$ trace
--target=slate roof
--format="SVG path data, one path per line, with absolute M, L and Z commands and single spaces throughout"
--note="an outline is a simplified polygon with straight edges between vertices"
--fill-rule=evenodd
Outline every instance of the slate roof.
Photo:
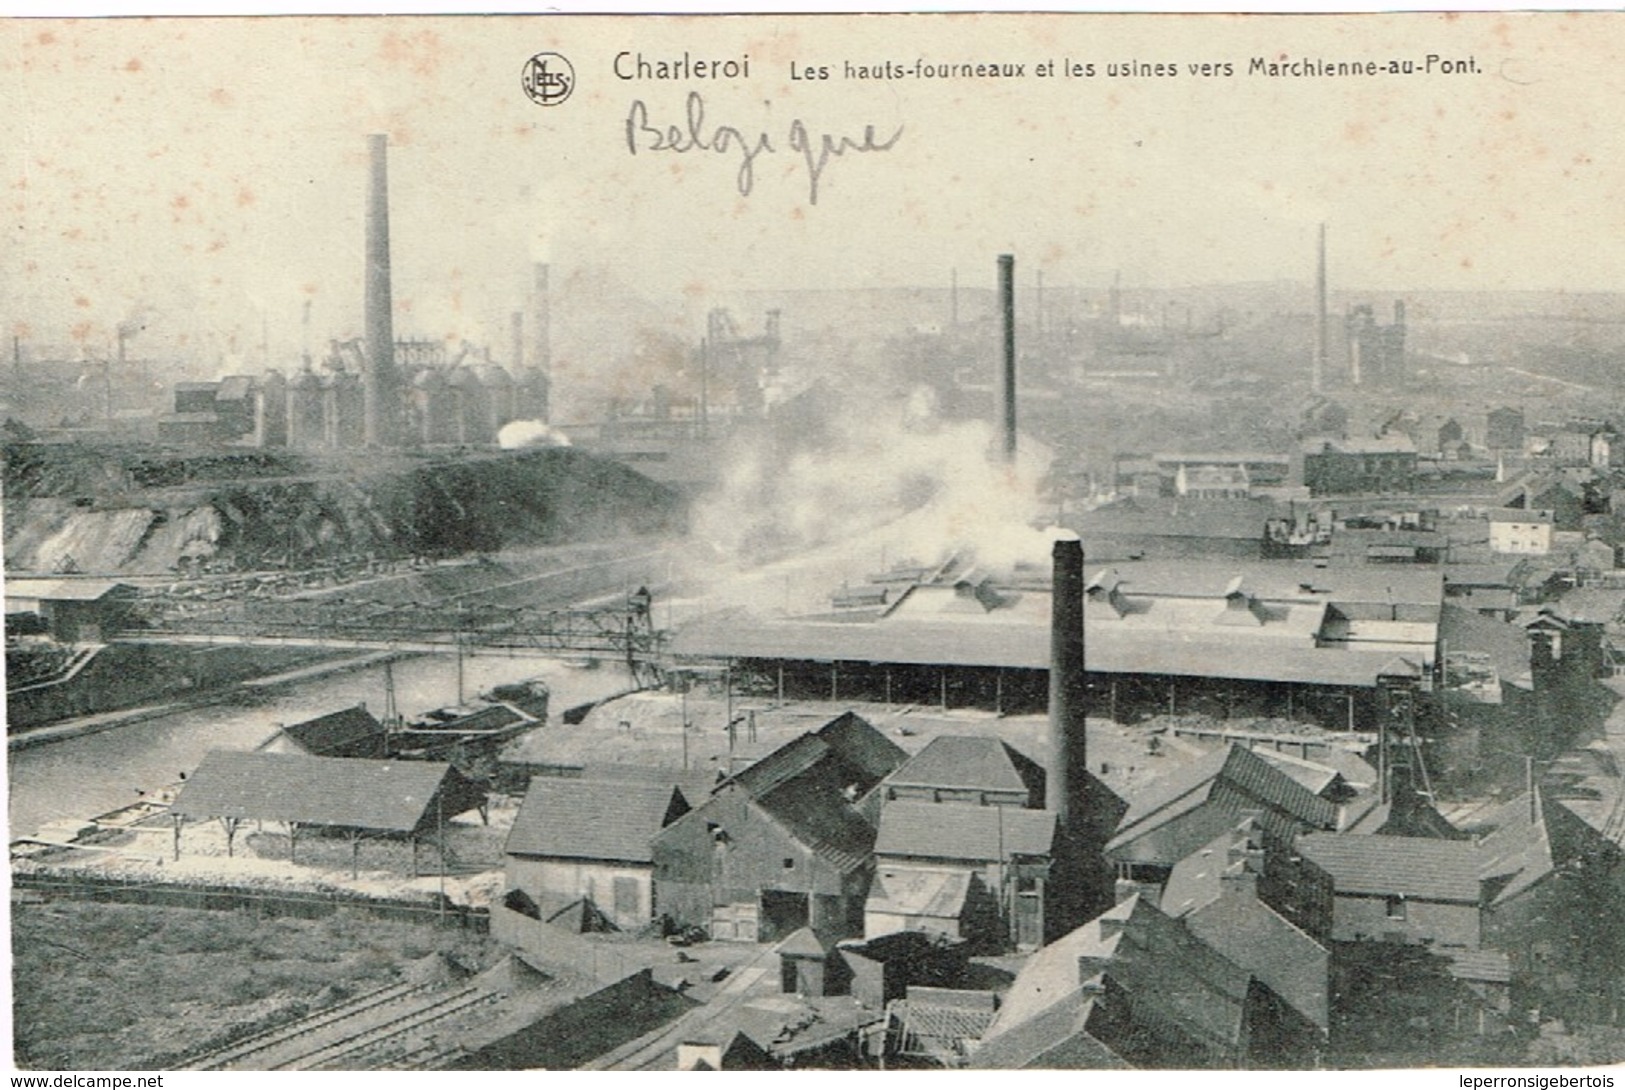
M 645 784 L 538 777 L 533 778 L 505 844 L 505 854 L 514 855 L 642 863 L 652 862 L 650 842 L 655 833 L 690 808 L 673 784 Z
M 1044 770 L 1033 760 L 999 739 L 982 736 L 941 735 L 935 738 L 887 778 L 888 784 L 901 786 L 966 789 L 1002 793 L 1025 792 L 1034 800 L 1042 800 L 1044 792 Z
M 1079 990 L 1038 1015 L 991 1038 L 985 1038 L 970 1057 L 969 1068 L 989 1070 L 1044 1069 L 1103 1070 L 1131 1069 L 1131 1065 L 1087 1030 L 1096 1010 L 1095 997 Z
M 756 806 L 838 872 L 849 873 L 867 865 L 875 840 L 875 829 L 843 795 L 844 763 L 825 762 L 807 773 L 784 782 L 752 800 Z
M 820 774 L 827 780 L 839 780 L 837 790 L 855 786 L 859 795 L 866 793 L 886 776 L 906 762 L 908 755 L 859 716 L 848 712 L 828 723 L 817 732 L 804 734 L 779 747 L 731 777 L 730 782 L 737 783 L 754 797 L 760 797 L 783 783 L 806 774 L 815 767 L 824 766 Z
M 380 759 L 387 756 L 385 727 L 366 708 L 358 705 L 309 720 L 284 726 L 278 734 L 288 738 L 309 755 L 324 757 L 362 757 Z
M 879 781 L 900 767 L 908 758 L 908 754 L 861 717 L 849 711 L 831 721 L 817 731 L 816 736 L 825 742 L 835 753 L 862 771 L 871 783 Z
M 1487 521 L 1495 523 L 1524 523 L 1549 524 L 1553 522 L 1553 516 L 1549 511 L 1518 508 L 1500 508 L 1489 510 L 1486 514 Z
M 1473 652 L 1489 654 L 1500 681 L 1528 689 L 1533 688 L 1529 640 L 1523 628 L 1485 616 L 1457 604 L 1458 599 L 1446 602 L 1441 611 L 1439 634 L 1441 640 L 1452 653 Z
M 1195 1039 L 1236 1051 L 1244 1045 L 1244 1008 L 1253 975 L 1207 945 L 1181 925 L 1136 895 L 1034 954 L 1018 975 L 984 1041 L 990 1042 L 1073 998 L 1089 978 L 1102 976 L 1127 995 L 1131 1020 L 1170 1023 Z M 1133 1027 L 1119 1027 L 1132 1040 Z M 1106 1036 L 1103 1043 L 1113 1047 L 1115 1038 Z
M 875 854 L 926 859 L 946 859 L 996 861 L 1015 855 L 1045 856 L 1051 853 L 1055 837 L 1055 815 L 1050 811 L 903 800 L 888 801 L 881 812 L 879 832 L 874 844 Z
M 1475 904 L 1479 903 L 1481 854 L 1472 842 L 1409 837 L 1315 833 L 1302 836 L 1296 842 L 1299 853 L 1329 874 L 1337 894 L 1358 894 Z
M 1529 793 L 1525 792 L 1501 806 L 1486 819 L 1486 825 L 1494 829 L 1477 843 L 1484 857 L 1482 875 L 1492 883 L 1493 903 L 1499 905 L 1521 894 L 1569 862 L 1588 854 L 1588 847 L 1600 847 L 1603 842 L 1597 834 L 1569 809 L 1537 789 L 1535 799 L 1535 814 L 1532 821 Z
M 215 750 L 209 752 L 182 788 L 171 811 L 187 818 L 244 818 L 403 833 L 433 826 L 437 819 L 436 795 L 445 794 L 443 817 L 449 819 L 477 804 L 483 796 L 445 762 L 375 760 Z
M 832 755 L 832 749 L 822 740 L 809 732 L 791 740 L 732 776 L 727 782 L 736 784 L 753 796 L 763 794 L 805 772 Z
M 972 873 L 966 870 L 912 869 L 883 869 L 875 877 L 865 903 L 865 912 L 953 919 L 957 919 L 963 911 L 971 886 Z
M 683 794 L 690 807 L 695 807 L 706 800 L 718 782 L 716 772 L 707 770 L 679 770 L 670 768 L 606 762 L 583 765 L 578 779 L 605 783 L 630 783 L 651 785 L 676 786 Z
M 984 1038 L 984 1042 L 1028 1021 L 1077 992 L 1084 979 L 1080 970 L 1080 958 L 1112 958 L 1122 940 L 1122 927 L 1139 905 L 1141 897 L 1134 895 L 1032 954 L 1003 998 L 998 1015 Z
M 1246 859 L 1230 860 L 1231 848 L 1248 846 L 1248 833 L 1246 827 L 1224 834 L 1176 865 L 1160 899 L 1160 908 L 1173 918 L 1182 919 L 1191 933 L 1257 977 L 1324 1032 L 1329 1026 L 1327 949 L 1257 897 L 1257 885 L 1235 880 L 1249 869 L 1257 870 Z M 1230 890 L 1226 889 L 1226 875 L 1232 875 Z
M 1181 817 L 1209 803 L 1226 814 L 1225 826 L 1232 825 L 1245 809 L 1260 808 L 1273 815 L 1269 824 L 1328 829 L 1336 826 L 1338 814 L 1336 805 L 1320 797 L 1245 747 L 1231 745 L 1209 753 L 1159 779 L 1129 799 L 1129 807 L 1106 849 L 1109 853 L 1153 833 Z M 1171 864 L 1199 846 L 1193 843 L 1167 860 Z

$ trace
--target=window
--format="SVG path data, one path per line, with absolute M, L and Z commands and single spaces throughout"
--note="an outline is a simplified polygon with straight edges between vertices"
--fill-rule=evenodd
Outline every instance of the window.
M 791 870 L 794 866 L 794 859 L 790 857 L 785 857 L 783 860 L 783 868 L 786 870 Z
M 1405 920 L 1407 915 L 1407 908 L 1405 899 L 1403 895 L 1391 895 L 1386 898 L 1386 917 L 1391 920 Z

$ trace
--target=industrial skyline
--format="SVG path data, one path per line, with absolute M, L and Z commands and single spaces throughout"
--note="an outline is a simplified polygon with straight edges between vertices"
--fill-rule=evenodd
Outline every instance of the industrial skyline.
M 1573 93 L 1607 97 L 1607 70 L 1524 79 L 1552 30 L 1514 14 L 1448 23 L 1435 16 L 1395 16 L 1362 23 L 1377 54 L 1434 34 L 1446 49 L 1495 55 L 1497 77 L 1383 84 L 1375 96 L 1343 84 L 1175 80 L 1153 83 L 1018 82 L 960 104 L 927 84 L 804 86 L 787 81 L 790 38 L 767 38 L 757 56 L 760 87 L 705 87 L 709 123 L 774 133 L 795 117 L 832 134 L 869 124 L 907 133 L 885 156 L 829 163 L 816 207 L 788 163 L 740 196 L 730 156 L 666 162 L 654 153 L 628 155 L 622 130 L 628 101 L 680 116 L 681 90 L 613 79 L 606 48 L 587 22 L 230 20 L 135 24 L 31 22 L 7 40 L 7 202 L 21 227 L 5 258 L 6 320 L 46 339 L 103 338 L 122 321 L 144 314 L 151 345 L 197 345 L 208 334 L 245 355 L 267 337 L 282 358 L 297 352 L 299 308 L 312 301 L 319 325 L 343 340 L 362 332 L 352 281 L 361 237 L 355 132 L 389 133 L 399 176 L 427 181 L 397 192 L 396 323 L 411 334 L 505 344 L 509 309 L 533 260 L 549 260 L 558 279 L 599 264 L 657 303 L 775 286 L 816 288 L 944 284 L 991 252 L 1019 252 L 1053 284 L 1104 287 L 1117 270 L 1135 286 L 1308 279 L 1302 257 L 1327 222 L 1335 252 L 1333 283 L 1365 289 L 1625 291 L 1625 270 L 1607 249 L 1574 258 L 1565 208 L 1588 207 L 1594 236 L 1616 230 L 1604 164 L 1618 135 L 1570 109 Z M 1305 53 L 1343 40 L 1314 19 L 1261 24 L 1215 17 L 1196 24 L 1114 24 L 1114 49 L 1147 53 L 1195 46 L 1244 57 L 1284 30 Z M 933 23 L 920 47 L 948 55 L 989 43 L 1021 56 L 1086 50 L 1091 36 L 1057 20 L 966 16 Z M 545 112 L 514 91 L 522 52 L 573 45 L 586 85 L 582 98 Z M 834 25 L 796 22 L 792 40 L 814 53 L 842 48 Z M 683 44 L 682 23 L 650 19 L 637 33 L 650 49 Z M 706 30 L 708 46 L 750 45 L 743 24 Z M 84 98 L 71 90 L 93 73 L 106 93 Z

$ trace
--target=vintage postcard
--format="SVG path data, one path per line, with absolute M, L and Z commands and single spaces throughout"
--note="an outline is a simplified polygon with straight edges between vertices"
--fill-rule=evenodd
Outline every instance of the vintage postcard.
M 11 1063 L 19 1071 L 118 1073 L 132 1089 L 186 1070 L 1562 1069 L 1591 1088 L 1625 1052 L 1625 238 L 1624 19 L 1613 14 L 1463 13 L 1319 16 L 989 14 L 11 19 L 0 25 L 0 429 L 3 433 Z

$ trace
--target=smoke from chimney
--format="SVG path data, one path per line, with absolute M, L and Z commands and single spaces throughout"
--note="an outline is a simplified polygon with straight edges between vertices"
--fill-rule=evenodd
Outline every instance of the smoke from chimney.
M 1053 546 L 1051 653 L 1049 680 L 1049 765 L 1046 776 L 1046 808 L 1056 814 L 1059 826 L 1068 828 L 1073 818 L 1082 816 L 1073 812 L 1083 801 L 1087 777 L 1084 603 L 1084 553 L 1080 540 L 1057 540 Z
M 1014 256 L 1006 254 L 998 257 L 1000 306 L 1003 326 L 1001 372 L 999 389 L 1000 423 L 1002 430 L 1002 452 L 1005 462 L 1014 463 L 1017 448 L 1016 427 L 1016 385 Z
M 387 135 L 375 134 L 368 137 L 370 156 L 370 182 L 365 233 L 366 272 L 365 283 L 365 334 L 366 364 L 363 374 L 363 412 L 364 442 L 369 448 L 394 445 L 395 399 L 398 392 L 394 374 L 390 251 L 388 217 Z

